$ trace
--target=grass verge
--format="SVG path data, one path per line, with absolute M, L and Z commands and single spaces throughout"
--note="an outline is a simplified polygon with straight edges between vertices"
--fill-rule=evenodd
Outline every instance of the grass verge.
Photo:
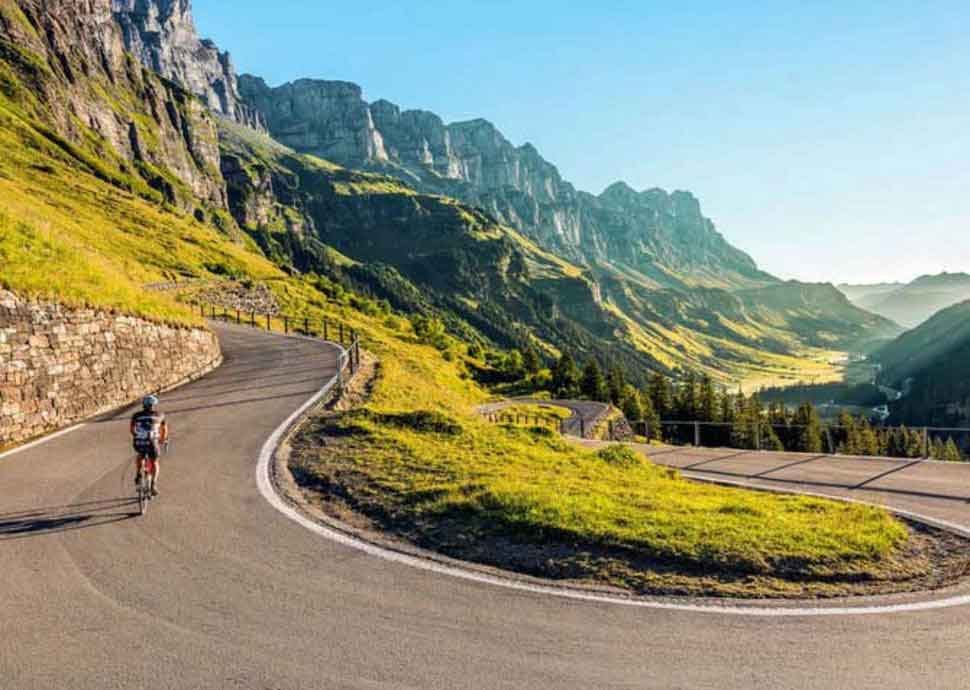
M 619 586 L 633 591 L 756 597 L 828 596 L 919 589 L 934 581 L 936 542 L 877 508 L 808 497 L 786 496 L 693 483 L 622 446 L 591 452 L 571 445 L 549 430 L 490 424 L 473 413 L 486 395 L 465 376 L 462 358 L 444 358 L 406 333 L 391 333 L 363 319 L 357 327 L 382 362 L 366 403 L 351 411 L 313 416 L 294 438 L 290 469 L 310 500 L 343 516 L 354 515 L 394 537 L 447 555 L 543 576 Z

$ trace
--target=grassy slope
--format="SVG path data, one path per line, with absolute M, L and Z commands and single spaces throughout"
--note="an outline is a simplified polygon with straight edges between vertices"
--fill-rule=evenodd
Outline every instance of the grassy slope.
M 404 527 L 417 542 L 433 542 L 440 525 L 460 523 L 460 542 L 496 533 L 516 535 L 526 540 L 562 538 L 630 548 L 668 562 L 710 572 L 722 567 L 756 576 L 845 576 L 881 572 L 884 562 L 906 538 L 906 531 L 882 510 L 810 498 L 786 497 L 694 484 L 645 461 L 606 458 L 578 448 L 545 431 L 490 425 L 472 412 L 488 395 L 464 377 L 462 361 L 443 362 L 435 351 L 369 320 L 347 314 L 383 363 L 370 401 L 364 408 L 327 421 L 320 421 L 303 436 L 311 445 L 309 458 L 293 468 L 305 485 L 337 485 L 353 506 L 377 519 Z M 317 433 L 340 439 L 321 449 Z
M 163 208 L 150 201 L 102 181 L 87 172 L 83 164 L 41 134 L 5 98 L 0 99 L 0 185 L 0 284 L 28 295 L 57 298 L 65 303 L 94 305 L 173 322 L 196 323 L 196 317 L 168 297 L 144 291 L 142 285 L 182 275 L 202 277 L 221 274 L 236 274 L 265 279 L 284 275 L 244 243 L 235 242 L 211 226 Z

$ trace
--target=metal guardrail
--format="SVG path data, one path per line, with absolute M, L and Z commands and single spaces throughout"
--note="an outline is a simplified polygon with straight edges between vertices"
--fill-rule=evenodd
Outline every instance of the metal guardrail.
M 509 413 L 501 411 L 483 413 L 482 417 L 491 423 L 509 425 L 532 427 L 549 428 L 561 434 L 565 435 L 566 433 L 568 418 L 550 418 L 552 417 L 531 414 L 513 413 Z
M 642 420 L 630 423 L 637 435 L 675 445 L 702 447 L 719 447 L 752 450 L 776 450 L 767 443 L 776 439 L 786 451 L 804 451 L 798 447 L 803 442 L 798 433 L 812 427 L 795 424 L 778 424 L 765 422 L 744 424 L 721 422 L 705 422 L 689 420 L 660 421 L 659 425 Z M 893 433 L 911 443 L 906 454 L 887 452 L 890 457 L 928 459 L 933 456 L 934 443 L 938 440 L 942 442 L 953 440 L 965 461 L 970 445 L 970 428 L 963 427 L 895 426 L 870 426 L 871 431 L 885 442 Z M 837 454 L 842 444 L 846 442 L 850 428 L 842 425 L 822 423 L 819 427 L 824 454 Z
M 356 330 L 339 321 L 327 318 L 313 319 L 306 317 L 295 317 L 283 314 L 274 314 L 250 312 L 210 304 L 196 303 L 202 318 L 216 319 L 286 335 L 294 334 L 309 337 L 318 337 L 325 341 L 339 344 L 344 350 L 339 374 L 349 367 L 352 376 L 359 370 L 361 361 L 361 339 Z

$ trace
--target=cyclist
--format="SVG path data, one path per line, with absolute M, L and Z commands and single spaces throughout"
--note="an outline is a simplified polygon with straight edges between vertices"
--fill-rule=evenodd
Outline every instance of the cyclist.
M 130 427 L 134 448 L 137 454 L 135 484 L 138 485 L 143 461 L 151 479 L 151 493 L 153 497 L 158 496 L 157 484 L 159 473 L 159 459 L 162 447 L 168 440 L 168 425 L 164 415 L 159 409 L 160 402 L 157 396 L 149 395 L 143 401 L 143 409 L 132 417 Z

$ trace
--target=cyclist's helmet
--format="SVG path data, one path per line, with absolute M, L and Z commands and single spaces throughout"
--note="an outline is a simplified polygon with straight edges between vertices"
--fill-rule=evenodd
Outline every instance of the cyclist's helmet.
M 154 395 L 149 395 L 143 399 L 143 405 L 144 409 L 149 411 L 153 410 L 158 407 L 160 402 L 158 397 Z

